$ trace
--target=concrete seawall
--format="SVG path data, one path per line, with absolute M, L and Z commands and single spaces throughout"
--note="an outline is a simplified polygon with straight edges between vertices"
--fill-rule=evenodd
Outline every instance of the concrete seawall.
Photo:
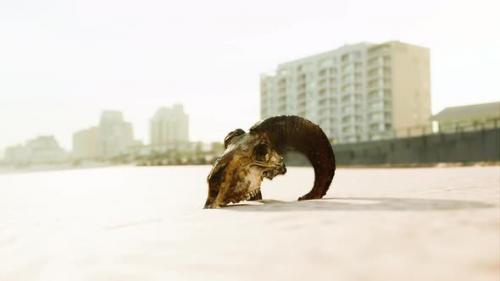
M 391 164 L 427 164 L 449 162 L 493 162 L 500 161 L 500 128 L 469 132 L 464 132 L 445 134 L 436 134 L 405 138 L 365 142 L 349 144 L 339 144 L 334 146 L 337 163 L 341 165 Z M 307 160 L 299 155 L 293 153 L 287 156 L 289 165 L 308 165 Z

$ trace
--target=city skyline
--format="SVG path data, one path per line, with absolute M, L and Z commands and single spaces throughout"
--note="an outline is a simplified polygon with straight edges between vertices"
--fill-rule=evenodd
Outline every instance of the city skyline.
M 493 77 L 499 62 L 500 38 L 494 35 L 498 21 L 494 1 L 479 1 L 472 4 L 458 1 L 425 1 L 417 3 L 349 1 L 309 2 L 307 6 L 288 3 L 257 3 L 246 8 L 228 1 L 197 4 L 199 9 L 192 10 L 191 4 L 170 5 L 162 2 L 146 2 L 137 7 L 131 2 L 106 1 L 97 3 L 90 1 L 69 3 L 52 1 L 43 3 L 27 2 L 0 3 L 0 34 L 4 39 L 0 49 L 0 127 L 0 150 L 38 135 L 54 134 L 64 148 L 69 149 L 74 130 L 95 124 L 101 110 L 114 109 L 124 112 L 136 130 L 137 137 L 148 142 L 148 117 L 158 106 L 182 102 L 191 118 L 190 135 L 194 140 L 221 141 L 227 132 L 238 127 L 247 128 L 259 119 L 259 73 L 273 70 L 275 65 L 294 59 L 337 48 L 347 43 L 398 40 L 428 47 L 431 51 L 432 114 L 448 106 L 495 101 L 500 90 Z
M 90 125 L 85 128 L 75 129 L 72 135 L 72 146 L 64 151 L 71 154 L 76 158 L 89 159 L 102 157 L 109 158 L 125 153 L 129 153 L 128 149 L 135 146 L 161 146 L 166 145 L 185 144 L 190 142 L 188 134 L 189 122 L 189 118 L 188 114 L 184 112 L 182 104 L 174 104 L 171 106 L 165 106 L 159 107 L 150 119 L 149 134 L 150 135 L 149 142 L 135 138 L 134 125 L 127 121 L 123 112 L 115 110 L 103 110 L 100 114 L 99 121 L 95 124 Z M 31 138 L 15 144 L 8 145 L 4 150 L 13 149 L 28 145 L 35 139 L 51 138 L 57 141 L 53 134 L 32 136 Z M 200 140 L 194 140 L 193 143 L 198 143 Z

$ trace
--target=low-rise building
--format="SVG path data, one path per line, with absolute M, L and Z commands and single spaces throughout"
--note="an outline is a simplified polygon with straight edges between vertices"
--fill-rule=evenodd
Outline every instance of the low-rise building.
M 55 136 L 41 136 L 34 139 L 28 140 L 26 144 L 13 146 L 6 149 L 5 158 L 6 162 L 12 164 L 48 164 L 61 163 L 67 159 L 67 154 L 60 146 L 54 137 Z
M 471 131 L 485 129 L 496 128 L 500 127 L 500 102 L 493 102 L 491 103 L 475 104 L 471 105 L 447 107 L 432 117 L 432 120 L 437 122 L 440 132 L 448 133 L 464 131 Z
M 28 150 L 24 145 L 15 145 L 6 148 L 4 158 L 4 162 L 8 164 L 12 164 L 16 165 L 23 164 L 27 164 L 29 159 L 29 155 Z

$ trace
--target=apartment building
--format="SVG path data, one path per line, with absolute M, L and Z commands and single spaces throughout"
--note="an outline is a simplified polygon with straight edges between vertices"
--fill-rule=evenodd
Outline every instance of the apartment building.
M 73 134 L 73 147 L 72 156 L 76 159 L 95 159 L 99 158 L 98 149 L 98 142 L 99 138 L 98 133 L 99 130 L 98 127 L 92 127 L 87 129 L 81 130 Z
M 362 43 L 344 46 L 334 50 L 285 63 L 279 65 L 275 73 L 261 75 L 261 118 L 285 114 L 302 116 L 320 125 L 332 142 L 341 143 L 374 140 L 419 134 L 430 128 L 431 105 L 430 94 L 430 60 L 429 49 L 396 41 L 379 44 Z
M 118 111 L 104 111 L 101 115 L 99 125 L 97 129 L 97 153 L 101 158 L 107 159 L 128 154 L 132 145 L 134 144 L 133 129 L 131 123 L 124 121 L 123 114 Z
M 182 146 L 186 146 L 189 141 L 189 116 L 184 111 L 183 105 L 179 104 L 176 104 L 171 107 L 163 107 L 157 110 L 150 123 L 150 136 L 152 149 L 159 152 L 162 152 L 173 149 L 178 149 Z

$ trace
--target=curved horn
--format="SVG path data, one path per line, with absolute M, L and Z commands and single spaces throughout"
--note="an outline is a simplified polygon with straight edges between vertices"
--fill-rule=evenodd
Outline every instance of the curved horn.
M 244 134 L 245 134 L 245 131 L 239 128 L 232 131 L 225 137 L 224 142 L 224 147 L 227 148 L 227 147 L 235 138 Z
M 322 198 L 328 190 L 335 173 L 336 164 L 332 147 L 327 137 L 320 127 L 308 120 L 298 116 L 276 116 L 264 120 L 254 125 L 250 130 L 251 134 L 265 133 L 269 138 L 271 143 L 277 151 L 281 154 L 288 150 L 295 150 L 305 155 L 313 166 L 315 174 L 314 185 L 310 192 L 299 198 L 299 200 L 316 199 Z

